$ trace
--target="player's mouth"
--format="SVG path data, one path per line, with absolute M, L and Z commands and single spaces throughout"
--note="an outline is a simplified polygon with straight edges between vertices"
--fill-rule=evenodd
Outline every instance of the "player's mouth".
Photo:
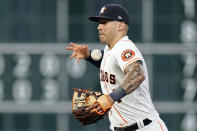
M 104 33 L 99 33 L 99 36 L 104 35 Z
M 100 35 L 104 35 L 104 32 L 103 32 L 99 30 L 98 33 Z

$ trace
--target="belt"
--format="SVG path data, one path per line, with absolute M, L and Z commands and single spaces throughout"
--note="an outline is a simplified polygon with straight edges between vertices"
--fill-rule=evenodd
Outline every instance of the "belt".
M 114 130 L 117 131 L 134 131 L 138 129 L 139 129 L 137 122 L 132 125 L 127 127 L 114 127 Z M 149 125 L 152 121 L 149 119 L 147 118 L 143 120 L 144 126 L 145 126 Z

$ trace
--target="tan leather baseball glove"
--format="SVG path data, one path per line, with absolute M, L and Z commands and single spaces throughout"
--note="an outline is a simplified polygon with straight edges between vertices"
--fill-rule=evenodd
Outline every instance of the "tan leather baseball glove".
M 75 118 L 84 125 L 88 125 L 94 123 L 95 123 L 100 120 L 104 118 L 111 107 L 111 106 L 109 102 L 104 102 L 106 104 L 103 104 L 103 100 L 104 101 L 108 101 L 108 97 L 107 99 L 106 95 L 102 95 L 101 93 L 93 91 L 81 89 L 74 89 L 72 101 L 72 112 Z M 94 107 L 94 104 L 96 104 L 100 106 L 102 110 L 103 111 L 97 111 L 97 109 L 95 108 L 91 108 L 89 107 Z

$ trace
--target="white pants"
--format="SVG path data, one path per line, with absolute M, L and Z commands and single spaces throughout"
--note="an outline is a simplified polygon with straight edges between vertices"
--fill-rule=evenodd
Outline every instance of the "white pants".
M 159 118 L 153 121 L 148 125 L 144 127 L 137 130 L 135 131 L 168 131 L 168 130 L 164 122 Z M 111 127 L 111 130 L 114 131 L 113 127 Z
M 168 130 L 164 122 L 160 119 L 160 118 L 152 122 L 148 125 L 143 128 L 136 130 L 137 131 L 168 131 Z

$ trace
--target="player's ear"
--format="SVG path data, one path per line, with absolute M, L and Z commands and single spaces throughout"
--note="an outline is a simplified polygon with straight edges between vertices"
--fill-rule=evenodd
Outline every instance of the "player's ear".
M 118 27 L 119 32 L 120 31 L 124 30 L 125 26 L 125 23 L 123 22 L 119 22 Z

